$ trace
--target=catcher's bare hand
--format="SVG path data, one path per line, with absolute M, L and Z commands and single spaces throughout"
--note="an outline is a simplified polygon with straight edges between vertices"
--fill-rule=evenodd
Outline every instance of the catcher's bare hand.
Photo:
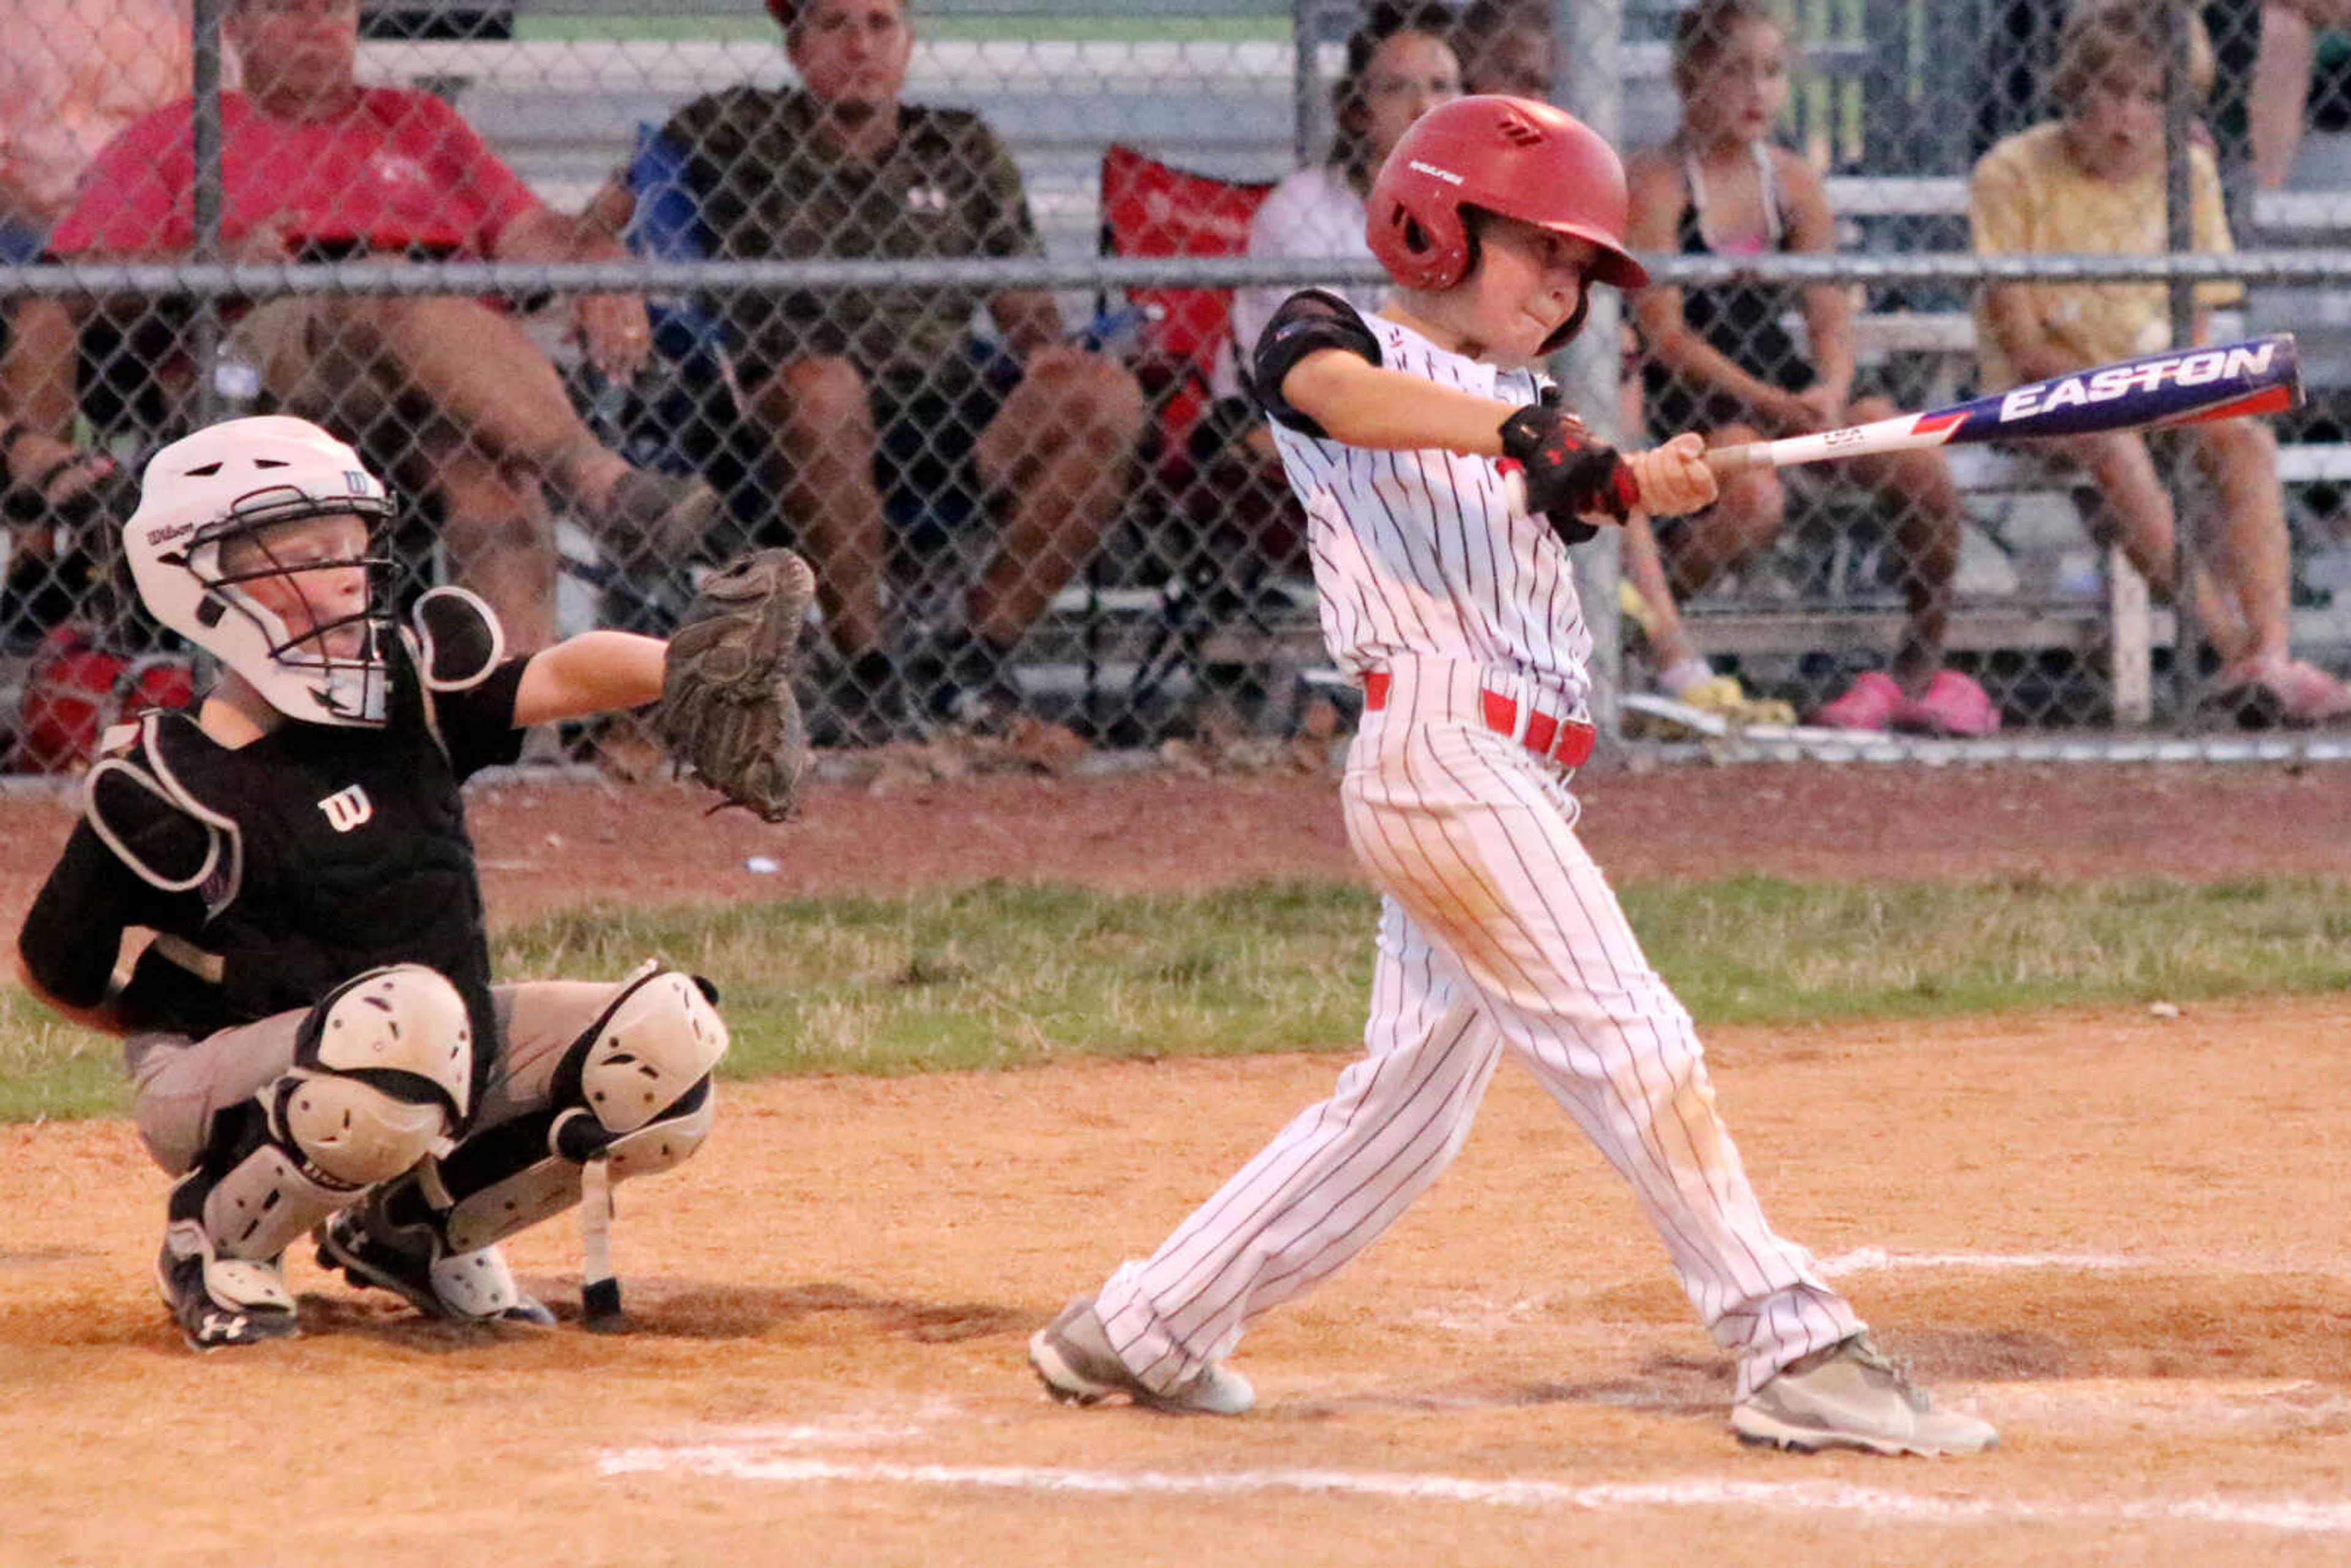
M 1695 433 L 1683 433 L 1659 447 L 1630 455 L 1624 460 L 1632 472 L 1642 507 L 1654 516 L 1670 516 L 1698 511 L 1714 503 L 1719 490 L 1714 472 L 1705 460 L 1703 438 Z
M 805 560 L 789 550 L 770 549 L 740 558 L 707 577 L 667 646 L 663 695 L 655 710 L 654 727 L 674 761 L 726 799 L 772 822 L 786 821 L 797 808 L 799 787 L 810 760 L 804 725 L 793 689 L 799 637 L 814 593 L 814 575 Z

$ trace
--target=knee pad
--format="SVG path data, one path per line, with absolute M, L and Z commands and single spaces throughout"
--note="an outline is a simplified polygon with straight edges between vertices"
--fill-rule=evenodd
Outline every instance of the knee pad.
M 549 1107 L 469 1138 L 438 1166 L 439 1184 L 448 1197 L 444 1228 L 451 1251 L 473 1252 L 570 1207 L 580 1200 L 581 1161 L 603 1156 L 614 1181 L 659 1173 L 681 1163 L 700 1147 L 715 1118 L 713 1070 L 725 1052 L 728 1036 L 705 982 L 649 965 L 636 973 L 569 1050 L 552 1078 Z
M 552 1097 L 557 1105 L 586 1109 L 606 1133 L 616 1135 L 635 1132 L 710 1073 L 727 1048 L 728 1037 L 704 981 L 674 971 L 659 971 L 648 963 L 624 983 L 621 992 L 573 1045 L 553 1076 Z
M 447 1145 L 447 1134 L 462 1123 L 468 1105 L 474 1044 L 464 1000 L 448 979 L 423 966 L 401 965 L 370 971 L 339 988 L 311 1010 L 298 1032 L 295 1067 L 276 1084 L 273 1121 L 318 1173 L 350 1188 L 390 1180 Z
M 199 1219 L 222 1259 L 269 1260 L 367 1187 L 397 1176 L 448 1145 L 469 1094 L 472 1043 L 465 1003 L 446 978 L 420 966 L 398 966 L 358 976 L 319 1002 L 298 1029 L 294 1064 L 239 1113 L 219 1118 L 187 1197 L 174 1201 L 188 1211 L 174 1218 Z

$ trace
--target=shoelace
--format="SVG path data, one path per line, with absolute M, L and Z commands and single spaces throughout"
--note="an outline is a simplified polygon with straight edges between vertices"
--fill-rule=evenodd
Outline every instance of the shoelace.
M 1933 1407 L 1931 1396 L 1910 1380 L 1907 1365 L 1885 1354 L 1867 1337 L 1856 1336 L 1844 1345 L 1844 1353 L 1866 1371 L 1884 1378 L 1912 1409 L 1923 1412 Z

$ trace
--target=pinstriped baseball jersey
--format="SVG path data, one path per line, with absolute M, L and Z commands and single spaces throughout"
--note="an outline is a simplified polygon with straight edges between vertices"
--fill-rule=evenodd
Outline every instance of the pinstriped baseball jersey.
M 1350 842 L 1384 899 L 1364 1056 L 1344 1071 L 1332 1098 L 1301 1113 L 1151 1255 L 1117 1269 L 1093 1303 L 1108 1342 L 1135 1379 L 1160 1395 L 1186 1386 L 1233 1350 L 1249 1322 L 1341 1268 L 1403 1213 L 1459 1152 L 1492 1071 L 1506 1052 L 1522 1063 L 1625 1178 L 1703 1323 L 1738 1364 L 1738 1397 L 1749 1396 L 1789 1364 L 1860 1331 L 1855 1312 L 1820 1277 L 1808 1252 L 1771 1230 L 1719 1116 L 1692 1020 L 1645 957 L 1605 879 L 1573 831 L 1579 809 L 1554 739 L 1583 706 L 1589 643 L 1563 550 L 1548 525 L 1506 504 L 1495 461 L 1437 451 L 1392 453 L 1352 447 L 1318 434 L 1274 390 L 1275 434 L 1291 485 L 1307 507 L 1326 637 L 1334 659 L 1365 683 L 1365 719 L 1351 748 L 1341 796 Z M 1384 367 L 1507 401 L 1533 402 L 1540 381 L 1447 352 L 1399 323 L 1368 320 Z M 1339 319 L 1350 352 L 1365 347 Z
M 1276 423 L 1271 428 L 1288 477 L 1306 513 L 1324 639 L 1339 669 L 1358 676 L 1401 654 L 1436 656 L 1528 671 L 1583 707 L 1592 640 L 1579 604 L 1569 555 L 1546 520 L 1510 504 L 1494 460 L 1438 450 L 1375 453 Z M 1408 328 L 1375 316 L 1363 319 L 1379 344 L 1384 367 L 1512 403 L 1533 403 L 1549 382 L 1530 370 L 1503 370 L 1439 348 Z

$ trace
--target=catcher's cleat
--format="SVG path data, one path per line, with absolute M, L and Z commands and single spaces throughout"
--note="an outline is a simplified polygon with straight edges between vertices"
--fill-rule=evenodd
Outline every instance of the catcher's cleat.
M 1029 1340 L 1029 1362 L 1056 1402 L 1092 1406 L 1115 1394 L 1123 1394 L 1138 1406 L 1168 1413 L 1237 1416 L 1249 1411 L 1254 1404 L 1254 1390 L 1246 1377 L 1212 1363 L 1185 1382 L 1165 1391 L 1150 1388 L 1125 1365 L 1110 1343 L 1092 1297 L 1077 1298 Z
M 182 1219 L 170 1225 L 158 1258 L 156 1278 L 160 1294 L 191 1349 L 203 1352 L 294 1337 L 299 1333 L 293 1299 L 284 1285 L 280 1260 L 264 1262 L 216 1258 L 200 1223 Z
M 1997 1432 L 1990 1424 L 1962 1414 L 1937 1409 L 1930 1394 L 1914 1385 L 1861 1333 L 1794 1362 L 1733 1408 L 1730 1424 L 1741 1442 L 1796 1451 L 1851 1448 L 1888 1455 L 1913 1454 L 1928 1457 L 1971 1454 L 1997 1446 Z
M 320 1268 L 341 1270 L 353 1284 L 392 1290 L 428 1316 L 455 1322 L 497 1321 L 538 1327 L 552 1326 L 557 1319 L 542 1302 L 520 1290 L 495 1244 L 466 1252 L 449 1252 L 435 1226 L 425 1222 L 396 1226 L 384 1216 L 381 1204 L 374 1202 L 337 1214 L 313 1231 Z

